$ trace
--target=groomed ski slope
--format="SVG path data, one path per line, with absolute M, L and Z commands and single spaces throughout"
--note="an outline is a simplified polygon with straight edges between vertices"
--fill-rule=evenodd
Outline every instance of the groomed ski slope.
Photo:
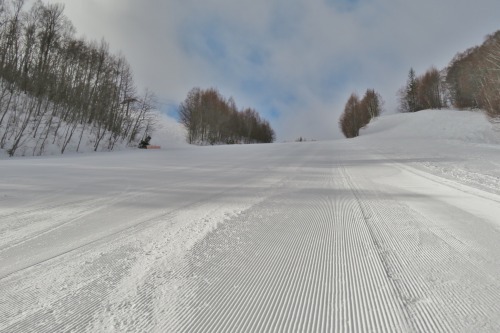
M 379 118 L 364 131 L 360 139 L 244 146 L 203 147 L 175 146 L 156 151 L 132 151 L 44 158 L 0 159 L 0 332 L 442 332 L 500 332 L 500 132 L 478 112 L 426 111 Z

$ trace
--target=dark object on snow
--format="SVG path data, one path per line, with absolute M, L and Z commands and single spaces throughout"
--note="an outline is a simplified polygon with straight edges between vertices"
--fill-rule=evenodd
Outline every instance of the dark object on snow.
M 146 149 L 149 144 L 150 140 L 151 140 L 151 136 L 148 135 L 145 139 L 141 140 L 141 142 L 139 144 L 138 148 L 145 149 Z

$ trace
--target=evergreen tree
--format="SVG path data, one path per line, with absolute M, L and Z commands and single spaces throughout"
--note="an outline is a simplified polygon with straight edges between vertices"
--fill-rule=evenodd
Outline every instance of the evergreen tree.
M 417 95 L 418 85 L 416 75 L 414 69 L 410 68 L 408 75 L 407 83 L 404 92 L 402 107 L 404 112 L 416 112 L 418 107 L 417 99 Z

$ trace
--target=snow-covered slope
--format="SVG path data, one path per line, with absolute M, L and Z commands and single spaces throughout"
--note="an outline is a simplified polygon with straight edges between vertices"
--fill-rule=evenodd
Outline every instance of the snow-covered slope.
M 500 126 L 491 123 L 483 112 L 479 111 L 435 110 L 427 110 L 414 113 L 402 113 L 384 116 L 374 119 L 366 128 L 361 130 L 360 136 L 370 136 L 370 139 L 376 139 L 381 138 L 398 140 L 402 139 L 437 140 L 455 140 L 463 142 L 476 143 L 500 143 Z
M 0 333 L 43 332 L 500 332 L 500 192 L 500 149 L 494 128 L 477 112 L 427 111 L 379 118 L 367 127 L 360 138 L 327 142 L 195 147 L 184 144 L 182 129 L 167 119 L 162 130 L 153 136 L 152 143 L 162 145 L 162 150 L 129 149 L 119 152 L 0 160 Z
M 384 156 L 411 162 L 413 167 L 450 179 L 457 180 L 463 183 L 492 192 L 500 193 L 500 158 L 498 153 L 500 149 L 500 123 L 491 123 L 482 111 L 432 110 L 419 111 L 421 112 L 389 115 L 374 119 L 366 128 L 361 130 L 360 136 L 353 141 L 362 143 L 376 151 L 383 152 Z
M 172 118 L 160 113 L 154 113 L 155 121 L 151 144 L 158 145 L 167 148 L 179 147 L 186 146 L 186 132 L 182 125 Z M 62 121 L 61 127 L 58 131 L 59 135 L 54 138 L 51 133 L 49 138 L 43 142 L 43 149 L 40 148 L 42 140 L 37 136 L 36 138 L 31 135 L 24 136 L 19 147 L 16 151 L 15 156 L 39 156 L 41 150 L 43 156 L 60 155 L 68 130 L 68 125 Z M 82 134 L 80 127 L 70 138 L 64 152 L 65 156 L 75 154 L 77 150 L 79 154 L 94 152 L 95 136 L 96 128 L 85 127 Z M 113 146 L 112 151 L 134 150 L 137 146 L 137 142 L 131 145 L 127 145 L 127 141 L 118 140 Z M 107 133 L 96 151 L 109 152 L 109 136 Z M 0 150 L 0 159 L 4 158 L 8 158 L 8 149 L 12 144 L 12 138 L 5 143 L 5 148 Z M 0 137 L 3 133 L 4 128 L 0 128 Z

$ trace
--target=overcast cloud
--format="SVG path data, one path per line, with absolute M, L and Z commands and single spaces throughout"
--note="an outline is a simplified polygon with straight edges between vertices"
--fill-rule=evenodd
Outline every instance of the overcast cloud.
M 109 42 L 112 50 L 123 53 L 132 66 L 138 86 L 142 89 L 148 87 L 161 98 L 163 111 L 173 110 L 186 96 L 190 89 L 197 86 L 202 88 L 215 87 L 226 97 L 233 96 L 240 107 L 253 107 L 265 118 L 270 120 L 278 135 L 278 141 L 289 140 L 302 136 L 307 138 L 324 139 L 340 137 L 337 120 L 351 91 L 362 95 L 367 88 L 373 88 L 382 94 L 387 112 L 394 112 L 397 106 L 396 92 L 405 82 L 408 71 L 411 66 L 420 74 L 432 65 L 442 69 L 457 52 L 481 43 L 486 35 L 500 29 L 500 1 L 492 0 L 287 0 L 65 0 L 66 14 L 76 27 L 78 35 L 84 35 L 89 39 L 104 39 Z

